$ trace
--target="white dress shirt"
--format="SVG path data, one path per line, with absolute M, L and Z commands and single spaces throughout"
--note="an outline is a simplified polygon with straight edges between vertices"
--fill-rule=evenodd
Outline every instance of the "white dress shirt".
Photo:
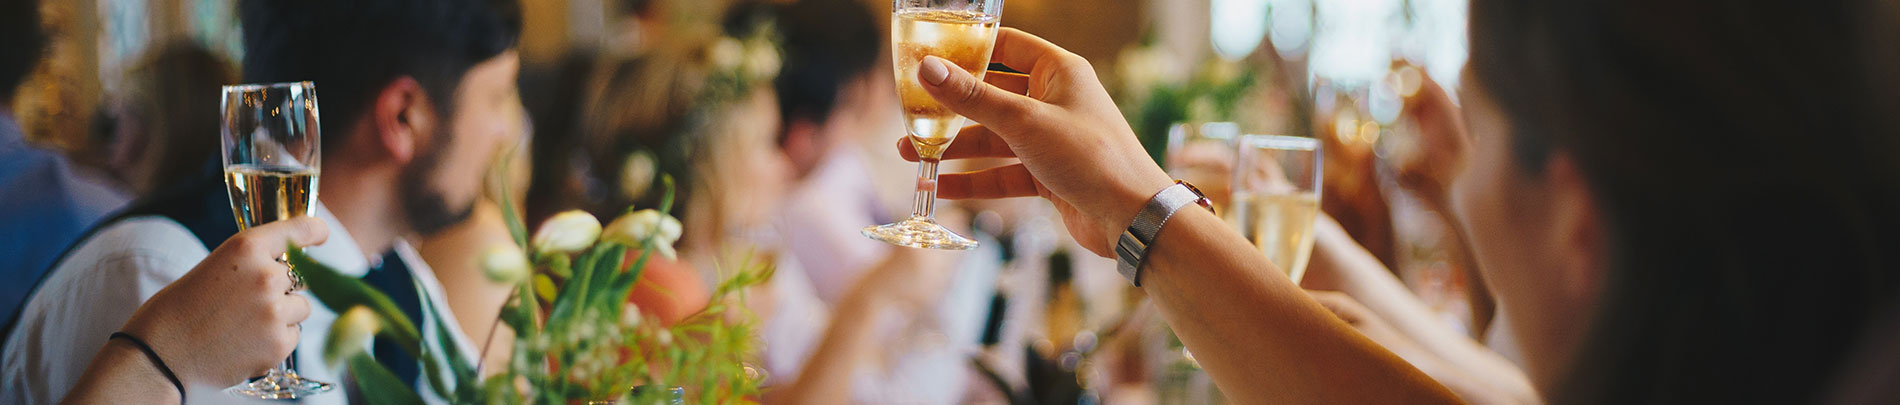
M 8 339 L 0 367 L 0 403 L 23 404 L 52 404 L 64 396 L 76 383 L 93 356 L 145 300 L 192 269 L 210 253 L 190 231 L 171 219 L 153 216 L 129 218 L 99 231 L 64 259 L 29 300 L 17 326 Z M 302 401 L 313 404 L 348 404 L 342 365 L 326 365 L 322 359 L 323 342 L 337 314 L 311 297 L 312 311 L 303 326 L 297 353 L 297 371 L 306 378 L 336 384 L 337 390 Z M 414 273 L 422 297 L 426 297 L 439 315 L 425 309 L 421 326 L 426 347 L 448 337 L 468 361 L 473 361 L 472 343 L 458 328 L 451 328 L 447 337 L 432 328 L 438 317 L 453 319 L 433 272 L 406 243 L 398 240 L 395 250 Z M 327 243 L 305 249 L 310 256 L 351 277 L 362 277 L 373 265 L 330 211 L 319 205 L 318 216 L 332 228 Z M 237 398 L 219 393 L 224 387 L 188 387 L 192 403 L 239 403 Z M 425 399 L 442 402 L 422 388 Z M 191 355 L 172 352 L 169 356 Z

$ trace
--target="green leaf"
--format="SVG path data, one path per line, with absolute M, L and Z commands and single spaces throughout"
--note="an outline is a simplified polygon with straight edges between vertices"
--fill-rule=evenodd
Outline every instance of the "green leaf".
M 491 174 L 491 178 L 496 179 L 495 184 L 499 198 L 498 202 L 503 213 L 504 221 L 515 243 L 525 251 L 529 251 L 528 237 L 524 222 L 516 209 L 513 199 L 513 194 L 510 190 L 509 176 L 513 153 L 505 154 L 494 167 L 495 172 Z
M 527 321 L 520 312 L 520 304 L 513 302 L 508 302 L 503 308 L 499 315 L 501 322 L 512 330 L 517 331 L 517 336 L 522 331 L 529 328 Z
M 557 254 L 547 259 L 547 266 L 549 270 L 553 275 L 566 279 L 572 278 L 573 274 L 571 270 L 572 263 L 570 258 L 564 254 Z
M 549 326 L 564 325 L 581 309 L 578 307 L 586 304 L 586 297 L 593 272 L 589 270 L 594 268 L 596 262 L 602 258 L 609 244 L 596 244 L 590 251 L 582 255 L 577 262 L 575 277 L 566 281 L 565 285 L 561 286 L 558 296 L 554 301 L 548 320 Z
M 648 242 L 648 248 L 642 249 L 641 253 L 632 266 L 625 272 L 615 275 L 607 295 L 622 303 L 627 301 L 638 279 L 643 273 L 648 262 L 653 255 L 653 249 L 649 248 L 652 242 Z M 613 318 L 617 319 L 625 305 L 610 306 Z
M 540 328 L 534 322 L 539 312 L 539 301 L 534 298 L 532 288 L 526 285 L 522 285 L 516 294 L 517 302 L 515 306 L 516 316 L 522 320 L 522 327 L 515 328 L 516 335 L 523 338 L 539 333 Z
M 660 213 L 671 215 L 671 211 L 675 200 L 675 185 L 674 180 L 670 174 L 663 174 L 661 179 L 664 190 L 658 209 Z M 633 209 L 630 206 L 629 210 Z
M 388 336 L 407 352 L 420 359 L 424 354 L 419 345 L 420 335 L 416 326 L 386 295 L 359 279 L 342 275 L 334 269 L 311 258 L 295 246 L 290 246 L 287 255 L 292 268 L 302 277 L 310 293 L 327 307 L 334 310 L 345 309 L 360 305 L 368 307 L 383 319 L 383 330 L 380 335 Z
M 350 372 L 365 400 L 371 404 L 419 404 L 423 401 L 418 394 L 411 389 L 397 377 L 368 354 L 359 353 L 348 358 Z
M 473 381 L 475 377 L 473 368 L 451 339 L 443 338 L 436 341 L 437 351 L 446 362 L 455 381 L 462 382 Z M 434 327 L 444 336 L 453 330 L 443 321 L 444 317 L 432 300 L 423 300 L 424 304 L 431 313 L 436 314 Z M 454 398 L 453 391 L 445 389 L 445 387 L 437 387 L 438 393 L 442 394 L 442 398 Z M 457 383 L 458 389 L 467 384 Z M 427 364 L 433 365 L 436 363 L 432 361 Z M 439 373 L 432 372 L 432 374 L 439 375 Z
M 627 254 L 627 247 L 617 244 L 612 244 L 613 246 L 608 249 L 605 256 L 598 261 L 594 269 L 593 280 L 593 286 L 582 286 L 588 289 L 583 297 L 589 300 L 588 305 L 603 305 L 611 302 L 602 302 L 611 299 L 609 293 L 613 287 L 614 277 L 619 273 L 619 269 L 624 265 Z

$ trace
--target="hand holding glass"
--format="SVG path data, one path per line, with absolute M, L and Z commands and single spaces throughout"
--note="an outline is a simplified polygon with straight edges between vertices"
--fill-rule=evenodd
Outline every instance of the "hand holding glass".
M 240 230 L 288 218 L 314 215 L 317 199 L 317 185 L 320 169 L 320 135 L 317 99 L 312 82 L 225 86 L 223 90 L 222 153 L 225 179 L 233 212 Z M 293 356 L 258 379 L 226 390 L 234 396 L 262 399 L 297 399 L 329 391 L 333 384 L 303 379 L 291 368 Z M 303 284 L 287 266 L 287 277 L 293 278 L 293 292 Z
M 908 247 L 957 250 L 973 249 L 978 245 L 976 241 L 948 230 L 935 222 L 934 215 L 938 173 L 937 167 L 943 152 L 961 129 L 964 119 L 935 100 L 917 80 L 919 66 L 926 55 L 943 58 L 981 79 L 989 63 L 1000 18 L 1002 0 L 894 0 L 891 29 L 897 86 L 909 135 L 921 159 L 912 217 L 898 222 L 865 228 L 861 233 L 873 239 Z

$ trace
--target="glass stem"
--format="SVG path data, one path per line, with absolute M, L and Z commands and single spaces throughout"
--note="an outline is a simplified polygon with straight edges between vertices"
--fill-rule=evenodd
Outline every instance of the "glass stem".
M 938 169 L 939 159 L 920 159 L 918 176 L 916 197 L 913 209 L 913 217 L 919 217 L 934 220 L 934 205 L 938 188 Z

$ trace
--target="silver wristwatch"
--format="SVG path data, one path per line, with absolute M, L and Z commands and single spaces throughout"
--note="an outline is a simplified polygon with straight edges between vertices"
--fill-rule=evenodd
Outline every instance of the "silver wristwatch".
M 1160 230 L 1173 215 L 1180 209 L 1191 204 L 1198 204 L 1213 212 L 1212 204 L 1200 191 L 1187 182 L 1177 180 L 1175 184 L 1165 188 L 1154 195 L 1136 215 L 1128 228 L 1121 234 L 1115 247 L 1118 263 L 1118 271 L 1134 285 L 1141 286 L 1141 274 L 1140 270 L 1149 247 L 1153 244 Z

